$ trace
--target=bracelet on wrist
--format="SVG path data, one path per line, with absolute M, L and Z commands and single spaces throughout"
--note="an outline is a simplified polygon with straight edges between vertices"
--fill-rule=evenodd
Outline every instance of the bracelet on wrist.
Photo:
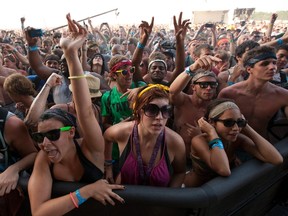
M 282 45 L 283 43 L 283 39 L 279 38 L 278 40 L 277 38 L 277 45 Z
M 105 160 L 104 165 L 105 166 L 109 166 L 113 165 L 114 161 L 115 160 Z
M 69 76 L 68 79 L 77 79 L 86 78 L 86 75 L 81 75 L 77 76 Z
M 190 77 L 194 77 L 195 73 L 192 71 L 191 71 L 190 67 L 186 67 L 185 69 L 185 73 L 189 75 Z
M 232 81 L 228 81 L 227 83 L 229 87 L 230 86 L 236 83 Z
M 81 196 L 79 189 L 78 188 L 75 192 L 76 196 L 78 200 L 78 206 L 79 206 L 84 203 L 87 199 Z
M 210 150 L 214 144 L 217 144 L 221 142 L 222 143 L 221 139 L 219 138 L 220 137 L 216 138 L 208 142 L 210 143 L 208 143 Z
M 70 197 L 72 201 L 74 206 L 77 208 L 79 208 L 79 206 L 75 200 L 73 196 L 73 194 L 74 193 L 70 192 Z
M 144 45 L 139 42 L 137 44 L 137 48 L 142 49 L 144 49 L 145 45 Z
M 38 51 L 38 49 L 39 49 L 37 45 L 33 45 L 35 46 L 29 46 L 28 49 L 30 51 Z

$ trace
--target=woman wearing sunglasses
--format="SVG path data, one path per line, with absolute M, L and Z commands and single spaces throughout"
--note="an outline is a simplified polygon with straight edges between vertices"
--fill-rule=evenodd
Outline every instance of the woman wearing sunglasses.
M 175 132 L 165 126 L 168 119 L 172 113 L 172 108 L 169 102 L 168 87 L 159 84 L 156 84 L 145 87 L 139 88 L 138 92 L 133 104 L 133 113 L 136 121 L 122 122 L 112 126 L 106 130 L 104 135 L 105 141 L 105 151 L 106 167 L 105 165 L 106 179 L 109 181 L 123 184 L 144 185 L 167 187 L 180 187 L 183 182 L 185 174 L 185 146 L 182 138 Z M 117 142 L 119 147 L 120 155 L 120 162 L 119 160 L 120 171 L 118 175 L 113 178 L 112 169 L 112 142 Z
M 217 99 L 209 103 L 205 116 L 198 120 L 198 124 L 203 133 L 193 138 L 191 142 L 191 148 L 192 170 L 186 175 L 184 183 L 186 187 L 197 187 L 217 176 L 229 176 L 233 167 L 240 165 L 241 161 L 237 158 L 235 152 L 239 147 L 256 158 L 264 162 L 271 163 L 275 165 L 281 164 L 283 162 L 283 158 L 273 145 L 261 136 L 252 128 L 248 124 L 241 113 L 238 107 L 232 100 L 226 99 Z
M 31 135 L 41 148 L 35 161 L 33 172 L 29 180 L 28 189 L 31 207 L 32 215 L 63 215 L 75 208 L 77 208 L 88 199 L 92 198 L 100 202 L 105 205 L 108 203 L 114 205 L 115 201 L 124 202 L 124 200 L 111 190 L 116 189 L 123 189 L 124 187 L 120 185 L 110 185 L 106 180 L 102 179 L 104 170 L 104 141 L 101 130 L 93 112 L 91 100 L 86 78 L 83 72 L 81 64 L 78 55 L 78 50 L 85 41 L 87 34 L 87 30 L 76 22 L 70 18 L 70 13 L 66 17 L 68 21 L 69 32 L 70 34 L 66 37 L 61 38 L 60 44 L 64 52 L 69 69 L 73 98 L 77 112 L 77 119 L 82 131 L 83 139 L 76 141 L 75 136 L 76 125 L 74 116 L 60 109 L 49 109 L 42 114 L 38 126 L 38 132 Z M 52 198 L 52 186 L 54 181 L 79 182 L 85 183 L 86 185 L 78 189 L 60 197 Z

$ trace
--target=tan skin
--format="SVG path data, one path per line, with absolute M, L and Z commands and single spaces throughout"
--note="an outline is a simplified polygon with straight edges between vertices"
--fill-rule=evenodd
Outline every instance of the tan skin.
M 195 123 L 199 118 L 203 116 L 206 110 L 207 104 L 215 97 L 216 93 L 216 89 L 211 89 L 210 85 L 207 89 L 201 89 L 199 85 L 193 85 L 192 88 L 195 93 L 191 95 L 186 94 L 182 91 L 191 79 L 191 77 L 187 73 L 183 72 L 173 82 L 170 87 L 170 100 L 174 106 L 175 112 L 174 110 L 175 116 L 174 120 L 176 128 L 176 132 L 180 134 L 185 141 L 186 151 L 186 156 L 189 157 L 190 151 L 190 141 L 192 137 L 196 135 L 200 132 Z M 199 69 L 208 69 L 212 67 L 213 61 L 220 61 L 220 59 L 210 56 L 203 56 L 190 66 L 191 71 L 196 71 Z M 216 79 L 212 77 L 203 77 L 198 80 L 202 82 L 207 81 L 211 81 L 215 82 Z M 193 113 L 193 115 L 190 114 Z
M 180 187 L 184 179 L 183 179 L 185 172 L 185 150 L 184 143 L 181 137 L 176 133 L 170 129 L 164 126 L 168 120 L 164 118 L 160 112 L 156 117 L 147 117 L 141 109 L 140 116 L 140 123 L 138 124 L 138 128 L 140 148 L 142 158 L 144 164 L 148 164 L 158 136 L 161 131 L 165 128 L 165 139 L 168 151 L 169 158 L 172 164 L 175 173 L 171 177 L 169 187 Z M 120 151 L 120 155 L 121 155 L 127 143 L 132 132 L 133 127 L 135 123 L 133 120 L 129 122 L 122 122 L 118 124 L 112 126 L 106 130 L 104 135 L 106 148 L 105 151 L 106 159 L 112 158 L 112 143 L 117 141 Z M 156 104 L 160 107 L 168 104 L 168 100 L 163 98 L 153 99 L 150 103 Z M 106 179 L 112 182 L 114 182 L 112 171 L 112 166 L 105 167 L 106 175 Z M 161 158 L 161 152 L 159 151 L 156 159 L 155 164 L 157 164 Z M 121 175 L 119 175 L 116 180 L 117 184 L 121 182 Z M 135 148 L 132 149 L 135 156 L 136 154 Z M 155 126 L 155 124 L 161 124 L 161 126 Z
M 61 132 L 58 140 L 52 141 L 45 137 L 42 144 L 40 145 L 41 149 L 36 159 L 34 169 L 29 181 L 28 188 L 31 210 L 33 215 L 63 215 L 75 208 L 73 203 L 69 194 L 55 198 L 51 198 L 53 181 L 50 166 L 53 162 L 53 175 L 56 179 L 66 181 L 76 181 L 82 178 L 83 171 L 83 167 L 79 160 L 73 140 L 75 132 L 75 128 L 73 127 L 68 131 Z M 93 113 L 89 91 L 86 80 L 81 78 L 71 80 L 73 94 L 73 98 L 77 112 L 77 117 L 80 126 L 83 132 L 83 138 L 80 144 L 81 150 L 85 156 L 90 161 L 101 170 L 104 171 L 104 141 L 101 130 Z M 82 66 L 78 57 L 78 50 L 85 41 L 87 34 L 87 30 L 71 18 L 69 13 L 66 17 L 68 22 L 69 30 L 69 36 L 61 38 L 60 44 L 66 57 L 69 70 L 71 76 L 83 76 Z M 92 198 L 100 202 L 105 205 L 108 203 L 115 206 L 115 201 L 124 202 L 124 200 L 111 190 L 114 189 L 123 189 L 124 187 L 120 185 L 109 185 L 107 181 L 100 179 L 93 183 L 86 185 L 79 189 L 81 196 L 87 199 Z M 64 127 L 63 123 L 52 118 L 38 123 L 38 132 L 45 132 L 57 128 Z M 71 196 L 77 201 L 74 191 Z
M 251 126 L 261 135 L 265 138 L 268 138 L 267 134 L 267 130 L 268 122 L 278 110 L 282 107 L 284 107 L 286 116 L 288 116 L 288 91 L 269 82 L 272 78 L 276 70 L 276 59 L 268 59 L 259 62 L 254 65 L 254 67 L 248 67 L 247 70 L 250 75 L 248 79 L 223 89 L 218 96 L 220 98 L 229 98 L 234 99 L 236 103 L 239 107 Z
M 193 138 L 191 142 L 191 154 L 203 161 L 216 173 L 221 176 L 228 176 L 231 174 L 230 163 L 234 162 L 236 166 L 239 165 L 239 161 L 237 161 L 235 153 L 236 148 L 241 148 L 263 162 L 266 162 L 278 165 L 282 163 L 283 159 L 279 152 L 266 140 L 262 137 L 253 129 L 248 125 L 242 129 L 236 124 L 231 127 L 225 127 L 222 122 L 215 122 L 208 120 L 207 122 L 203 117 L 198 120 L 199 126 L 204 133 Z M 186 175 L 184 184 L 188 187 L 193 187 L 202 185 L 204 182 L 198 177 L 197 173 L 192 170 Z M 231 119 L 236 120 L 243 117 L 239 109 L 227 109 L 220 115 L 219 119 Z M 209 149 L 208 142 L 216 138 L 221 138 L 224 148 L 223 150 L 217 147 Z
M 15 189 L 17 185 L 19 177 L 19 172 L 33 166 L 33 165 L 37 152 L 32 140 L 26 127 L 22 120 L 15 116 L 12 116 L 6 121 L 4 131 L 4 138 L 8 145 L 11 150 L 15 151 L 20 155 L 22 159 L 7 168 L 4 172 L 0 173 L 0 196 L 3 196 L 6 192 L 6 194 Z M 14 135 L 17 134 L 17 136 Z

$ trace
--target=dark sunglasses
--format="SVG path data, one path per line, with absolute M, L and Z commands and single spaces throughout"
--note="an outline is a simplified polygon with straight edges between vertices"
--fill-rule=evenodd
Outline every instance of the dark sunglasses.
M 233 127 L 236 123 L 238 127 L 242 128 L 246 126 L 247 125 L 247 121 L 244 119 L 240 118 L 236 120 L 236 121 L 232 119 L 214 119 L 215 122 L 219 121 L 223 123 L 225 127 Z
M 71 126 L 66 126 L 62 127 L 58 129 L 54 129 L 44 133 L 38 132 L 33 133 L 31 136 L 34 141 L 38 143 L 42 143 L 45 137 L 49 139 L 51 141 L 55 141 L 59 139 L 60 137 L 60 132 L 65 131 L 69 131 L 71 128 Z
M 125 76 L 129 73 L 128 72 L 131 74 L 135 73 L 135 67 L 130 67 L 130 69 L 120 69 L 115 72 L 120 73 L 124 76 Z
M 199 84 L 197 85 L 201 86 L 199 87 L 203 89 L 208 88 L 209 85 L 211 88 L 217 88 L 218 84 L 217 82 L 194 82 L 194 86 L 195 85 Z
M 147 117 L 156 117 L 159 113 L 161 111 L 163 118 L 167 119 L 168 118 L 172 116 L 172 106 L 170 105 L 165 105 L 161 107 L 161 108 L 156 105 L 157 104 L 148 104 L 143 107 L 144 113 Z

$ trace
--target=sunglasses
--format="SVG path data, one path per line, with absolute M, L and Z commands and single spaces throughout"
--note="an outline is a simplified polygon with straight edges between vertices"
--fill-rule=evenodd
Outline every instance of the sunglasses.
M 217 82 L 194 82 L 195 86 L 196 85 L 198 84 L 200 87 L 200 88 L 204 89 L 208 88 L 209 85 L 211 88 L 217 88 L 218 84 Z
M 55 141 L 59 139 L 60 137 L 60 132 L 65 131 L 69 131 L 71 128 L 71 126 L 66 126 L 62 127 L 58 129 L 54 129 L 44 133 L 38 132 L 33 133 L 31 136 L 34 141 L 38 143 L 42 143 L 45 137 L 49 139 L 51 141 Z
M 236 123 L 238 127 L 242 128 L 246 126 L 247 124 L 247 120 L 240 118 L 236 120 L 236 121 L 232 119 L 214 119 L 215 122 L 219 121 L 223 123 L 225 127 L 233 127 Z
M 128 69 L 120 69 L 115 72 L 120 73 L 124 76 L 125 76 L 129 73 L 128 72 L 131 74 L 134 74 L 135 72 L 135 67 L 131 67 Z
M 172 106 L 170 105 L 165 105 L 160 108 L 161 107 L 159 107 L 155 104 L 148 104 L 143 107 L 144 113 L 147 117 L 156 117 L 159 113 L 161 111 L 163 118 L 167 119 L 168 118 L 172 116 Z

